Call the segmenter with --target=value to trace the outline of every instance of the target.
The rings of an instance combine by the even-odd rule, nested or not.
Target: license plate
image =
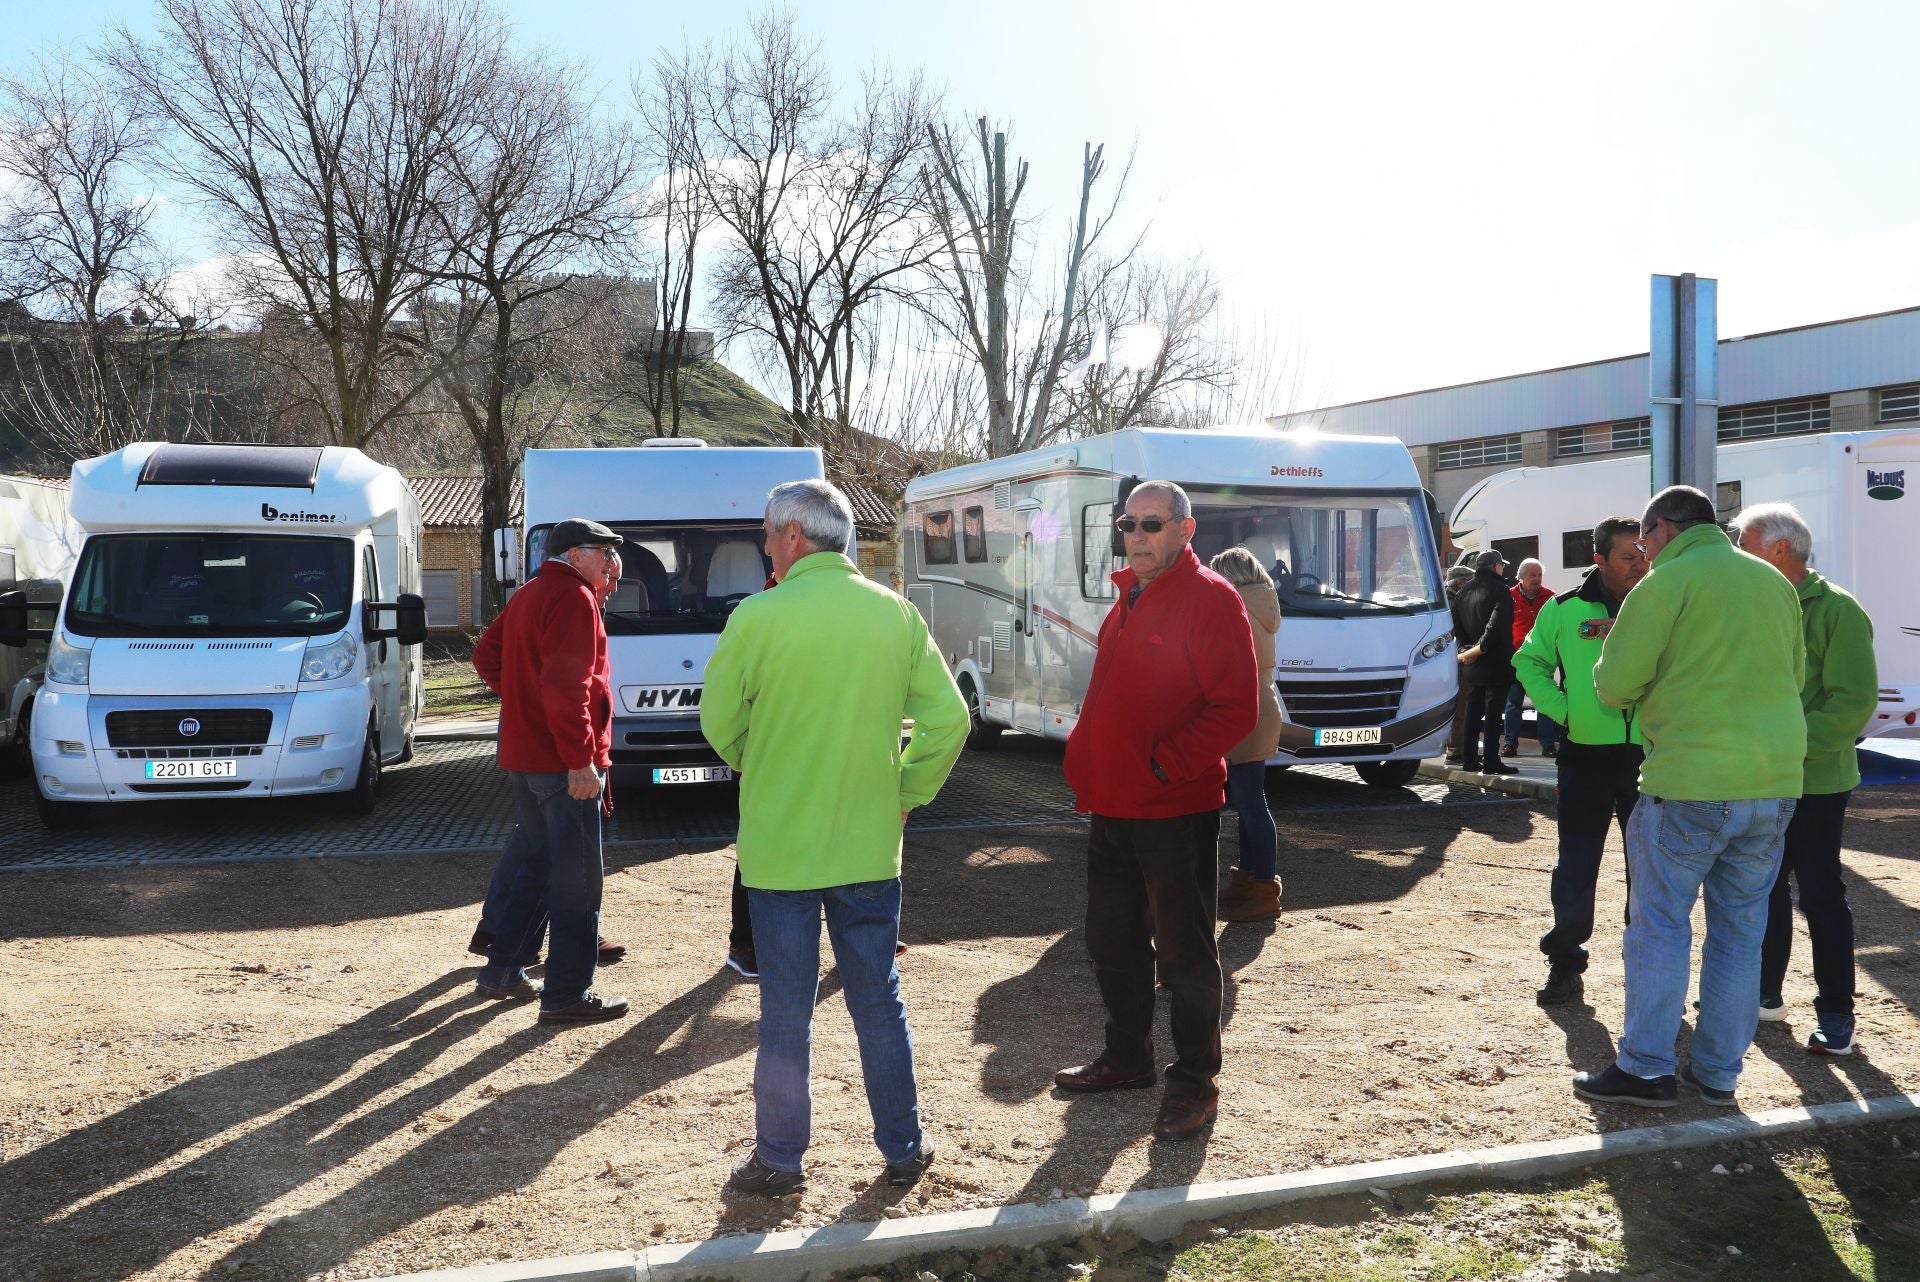
[[[1377,744],[1381,742],[1381,732],[1379,727],[1366,727],[1362,728],[1345,728],[1315,729],[1315,746],[1337,746]]]
[[[734,772],[727,766],[706,766],[698,767],[655,768],[651,773],[654,784],[682,784],[729,781],[734,778]]]
[[[150,780],[161,779],[191,780],[196,779],[237,778],[237,761],[232,759],[195,759],[191,760],[152,760],[145,763],[145,777]]]

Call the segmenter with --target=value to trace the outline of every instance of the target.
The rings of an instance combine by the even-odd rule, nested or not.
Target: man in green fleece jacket
[[[1672,486],[1653,497],[1642,516],[1642,546],[1653,567],[1624,601],[1592,676],[1601,703],[1633,711],[1645,743],[1640,792],[1627,832],[1630,922],[1624,934],[1626,1009],[1616,1062],[1598,1073],[1576,1074],[1573,1089],[1584,1098],[1662,1108],[1677,1102],[1675,1044],[1689,982],[1692,908],[1705,888],[1708,933],[1703,945],[1698,1016],[1684,1077],[1708,1103],[1731,1107],[1743,1057],[1754,1036],[1765,903],[1778,873],[1784,834],[1801,790],[1807,731],[1799,700],[1805,660],[1795,590],[1771,566],[1735,548],[1716,522],[1712,499],[1693,487]]]
[[[1842,829],[1848,801],[1860,778],[1855,745],[1879,701],[1871,622],[1856,598],[1808,566],[1813,553],[1811,530],[1792,504],[1772,503],[1745,509],[1737,520],[1740,548],[1774,565],[1796,589],[1802,612],[1807,663],[1801,695],[1807,727],[1804,793],[1786,833],[1782,865],[1770,898],[1762,954],[1759,1019],[1782,1020],[1786,1012],[1781,994],[1792,945],[1790,873],[1796,884],[1812,947],[1818,1027],[1806,1047],[1816,1055],[1843,1056],[1853,1053],[1855,972],[1853,921],[1842,878]]]
[[[742,773],[737,862],[750,899],[761,1007],[755,1076],[756,1150],[728,1181],[734,1191],[779,1195],[805,1187],[804,1156],[811,1137],[810,1045],[817,993],[821,918],[823,913],[859,1045],[870,1112],[888,1183],[899,1189],[916,1183],[934,1156],[920,1126],[912,1044],[895,956],[900,916],[902,827],[909,811],[934,799],[959,754],[969,723],[965,704],[916,607],[864,576],[840,549],[852,546],[852,511],[843,494],[824,481],[805,479],[774,488],[765,511],[766,549],[780,587],[743,600],[730,617],[707,667],[701,705],[702,732],[722,758]],[[914,721],[912,740],[901,749],[902,721]]]
[[[1634,518],[1610,517],[1598,523],[1593,534],[1594,562],[1578,587],[1542,605],[1514,661],[1515,674],[1541,716],[1564,728],[1556,762],[1556,821],[1559,848],[1549,887],[1554,926],[1538,940],[1549,966],[1547,981],[1535,992],[1539,1006],[1562,1005],[1582,994],[1594,921],[1596,886],[1607,834],[1615,820],[1625,832],[1638,799],[1638,776],[1642,758],[1640,730],[1631,714],[1602,705],[1594,691],[1593,670],[1622,603],[1647,572],[1638,544],[1640,526]]]

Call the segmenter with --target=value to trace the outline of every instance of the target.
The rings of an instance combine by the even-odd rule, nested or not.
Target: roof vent
[[[200,444],[162,444],[148,456],[139,478],[138,485],[179,485],[313,489],[322,455],[322,448],[260,445]]]
[[[706,448],[709,444],[701,438],[679,437],[655,437],[644,440],[641,444],[641,448],[673,449],[678,448]]]

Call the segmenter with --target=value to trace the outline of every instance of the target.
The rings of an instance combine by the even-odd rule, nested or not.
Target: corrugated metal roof
[[[1389,434],[1411,446],[1638,418],[1648,415],[1648,355],[1640,354],[1275,416],[1268,421],[1282,430],[1308,427],[1348,434]],[[1738,405],[1823,396],[1836,392],[1920,382],[1920,307],[1720,340],[1718,344],[1720,403]]]

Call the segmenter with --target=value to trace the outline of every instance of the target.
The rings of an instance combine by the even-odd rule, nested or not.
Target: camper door
[[[369,642],[368,669],[370,676],[370,694],[385,741],[381,746],[382,755],[388,755],[399,750],[398,736],[404,734],[403,703],[407,692],[400,672],[405,659],[404,649],[394,637]],[[384,600],[383,590],[389,587],[380,576],[374,545],[370,542],[362,545],[363,611],[368,603]]]
[[[1018,510],[1012,577],[1015,598],[1013,651],[1017,665],[1013,719],[1014,728],[1031,733],[1061,736],[1065,727],[1053,724],[1052,717],[1072,703],[1071,672],[1066,646],[1071,637],[1059,622],[1064,618],[1057,597],[1066,589],[1061,583],[1077,584],[1072,532],[1052,508],[1032,499]]]

